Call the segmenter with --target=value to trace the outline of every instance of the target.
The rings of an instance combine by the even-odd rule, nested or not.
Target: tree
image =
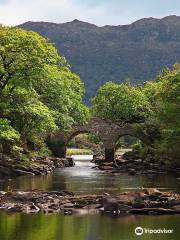
[[[110,120],[118,124],[132,123],[143,122],[147,118],[150,111],[149,103],[148,99],[140,87],[136,87],[132,86],[128,83],[116,84],[112,82],[108,82],[100,88],[98,92],[96,97],[92,99],[93,106],[92,109],[93,114],[104,119]]]
[[[144,86],[140,87],[131,86],[131,85],[127,83],[118,85],[111,82],[107,83],[99,89],[97,96],[92,100],[93,104],[92,110],[95,115],[119,124],[131,123],[136,130],[136,134],[140,139],[145,140],[139,145],[140,156],[146,159],[163,162],[162,163],[179,166],[180,162],[179,160],[180,152],[179,148],[180,140],[180,65],[178,64],[171,69],[165,69],[162,73],[158,75],[155,81],[147,82]]]
[[[11,126],[9,121],[6,119],[0,119],[0,142],[2,145],[2,151],[9,152],[11,149],[11,145],[18,142],[20,139],[20,134]]]
[[[43,38],[39,35],[35,33],[26,31],[16,28],[8,28],[2,27],[0,30],[0,92],[2,93],[7,85],[10,91],[11,91],[18,86],[28,88],[33,85],[43,83],[42,79],[43,79],[46,74],[46,66],[55,66],[63,61],[56,51],[56,50],[50,42]]]
[[[180,65],[178,64],[171,69],[165,69],[157,78],[154,82],[147,83],[144,88],[145,93],[151,101],[153,113],[151,116],[151,120],[158,126],[161,136],[156,142],[154,146],[156,158],[166,163],[171,164],[180,164],[179,161],[180,152],[179,148],[180,140],[180,97],[179,99],[180,93]]]
[[[87,107],[82,103],[82,99],[84,92],[84,85],[78,76],[70,71],[67,67],[59,68],[61,69],[56,69],[53,73],[52,77],[47,79],[46,83],[43,88],[41,88],[37,91],[40,93],[41,99],[47,106],[53,110],[55,115],[56,123],[61,130],[67,130],[76,125],[82,125],[88,120],[89,116],[89,111]],[[52,75],[52,71],[48,74]]]
[[[51,43],[36,33],[16,28],[0,27],[0,118],[2,121],[7,120],[11,130],[18,134],[20,140],[23,145],[30,141],[44,141],[48,133],[58,129],[61,130],[66,130],[77,124],[86,122],[88,115],[88,109],[82,104],[82,98],[84,91],[84,87],[79,77],[70,71],[70,67],[65,58],[58,55],[57,51]]]

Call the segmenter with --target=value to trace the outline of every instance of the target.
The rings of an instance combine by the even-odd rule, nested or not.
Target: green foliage
[[[94,115],[118,123],[129,123],[142,122],[146,118],[147,118],[150,111],[149,102],[147,98],[140,87],[136,87],[132,86],[128,83],[120,84],[116,84],[112,82],[108,82],[100,88],[96,97],[92,99],[93,105],[92,110]]]
[[[13,143],[18,141],[20,138],[20,136],[18,132],[11,126],[9,121],[6,119],[0,119],[0,142],[4,143],[9,142]]]
[[[4,119],[0,118],[0,150],[1,152],[10,153],[11,150],[13,145],[19,142],[20,138],[20,136],[19,132],[14,129],[10,124],[10,123],[7,119],[3,118]]]
[[[180,65],[178,64],[171,69],[165,69],[157,78],[155,82],[151,82],[146,84],[144,88],[144,91],[148,97],[151,103],[153,112],[151,116],[151,121],[158,126],[161,136],[161,138],[156,141],[154,145],[156,158],[166,163],[171,164],[180,164],[179,160],[180,152],[179,143],[180,145],[180,84]]]
[[[54,114],[56,123],[60,129],[67,129],[71,128],[71,126],[75,125],[84,124],[87,120],[89,116],[88,108],[82,104],[82,97],[84,93],[84,86],[80,79],[77,75],[72,73],[67,67],[62,67],[64,68],[54,70],[53,77],[49,82],[48,78],[44,87],[39,89],[42,101],[50,108],[54,111]],[[49,71],[49,69],[46,70]]]
[[[40,136],[44,133],[47,133],[56,129],[55,121],[53,115],[53,111],[52,111],[44,104],[40,101],[39,101],[36,93],[32,90],[28,90],[21,87],[18,87],[14,89],[13,93],[14,94],[9,97],[7,102],[6,103],[6,107],[4,110],[4,116],[11,120],[13,126],[21,135],[21,139],[23,140],[27,139],[32,140],[33,136]],[[5,92],[4,97],[8,98],[9,92],[6,94]]]
[[[22,146],[27,146],[29,141],[37,144],[44,141],[47,135],[55,130],[66,130],[77,124],[86,122],[89,114],[87,109],[82,103],[82,98],[84,91],[84,87],[79,77],[71,72],[68,64],[64,58],[58,55],[57,51],[51,43],[36,33],[14,28],[0,27],[0,121],[1,130],[0,135],[0,143],[3,141],[8,141],[14,144],[15,140],[20,140]]]
[[[142,142],[137,146],[135,146],[134,150],[138,151],[143,159],[147,159],[151,161],[157,160],[166,164],[175,165],[180,165],[180,150],[179,146],[180,142],[180,71],[180,65],[176,64],[172,69],[165,69],[162,73],[158,75],[156,80],[152,82],[148,82],[142,87],[134,87],[127,83],[123,84],[117,84],[109,82],[100,88],[96,97],[91,101],[93,102],[92,111],[94,115],[109,120],[118,124],[127,123],[132,123],[136,130],[136,134]]]
[[[92,143],[97,144],[101,143],[101,139],[96,135],[92,133],[91,133],[89,134],[88,135],[88,140]]]
[[[47,65],[51,66],[56,64],[62,60],[53,46],[47,40],[43,38],[39,35],[35,33],[22,30],[15,28],[8,28],[2,27],[0,30],[0,89],[1,93],[7,85],[11,90],[17,86],[26,87],[24,88],[31,87],[35,82],[39,82],[42,77],[46,75],[45,68]]]

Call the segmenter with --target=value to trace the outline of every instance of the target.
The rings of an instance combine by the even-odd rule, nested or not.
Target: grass
[[[130,148],[119,148],[118,150],[117,148],[116,155],[120,155],[125,154],[123,153],[133,150]]]
[[[89,149],[82,149],[72,148],[68,148],[67,151],[67,155],[71,156],[72,155],[91,155],[94,153]]]
[[[67,154],[68,156],[75,155],[92,155],[93,153],[90,149],[86,149],[74,148],[68,148],[67,150]],[[123,153],[133,150],[130,148],[125,148],[121,149],[121,148],[116,151],[116,155],[120,155],[125,154]]]

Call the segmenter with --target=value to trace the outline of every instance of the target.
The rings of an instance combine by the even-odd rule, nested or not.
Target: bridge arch
[[[138,137],[134,135],[131,135],[127,134],[125,135],[120,135],[120,136],[117,141],[115,147],[115,153],[120,151],[120,152],[124,152],[125,151],[121,151],[126,149],[131,149],[133,145],[139,142],[142,142],[142,140]]]
[[[85,140],[84,144],[82,140],[82,144],[87,148],[90,149],[93,153],[94,154],[101,154],[103,149],[104,148],[102,139],[101,138],[98,133],[91,130],[83,129],[84,130],[80,129],[82,130],[78,130],[72,131],[69,135],[68,133],[66,144],[66,149],[68,148],[69,144],[72,141],[70,140],[76,139],[77,136],[84,134],[84,136],[85,137],[79,138],[81,144],[81,140],[83,139]],[[98,144],[91,142],[89,137],[90,135],[91,134],[97,138],[99,142]]]
[[[126,135],[133,136],[141,140],[141,136],[138,136],[135,128],[131,124],[124,126],[120,126],[116,124],[106,120],[98,118],[91,118],[89,122],[86,124],[82,126],[77,126],[67,132],[58,132],[54,134],[49,137],[49,143],[50,148],[55,156],[58,157],[66,157],[66,153],[67,145],[70,140],[77,135],[81,133],[92,133],[94,134],[101,139],[102,142],[105,150],[105,161],[114,161],[116,145],[119,138]]]
[[[80,134],[93,134],[97,136],[97,137],[101,139],[101,135],[100,137],[99,132],[93,130],[93,129],[84,128],[82,129],[75,129],[70,132],[69,133],[67,136],[67,144],[68,144],[70,140],[74,138],[74,137],[79,135]]]

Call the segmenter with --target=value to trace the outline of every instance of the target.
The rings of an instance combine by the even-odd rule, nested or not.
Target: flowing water
[[[179,215],[169,216],[124,216],[117,218],[103,216],[99,214],[89,215],[82,215],[64,216],[60,214],[56,214],[46,215],[41,213],[32,215],[19,214],[8,214],[0,211],[0,240],[86,240],[118,240],[145,239],[180,240],[179,219]],[[50,190],[66,190],[74,192],[77,194],[88,194],[109,193],[114,194],[121,191],[129,191],[149,187],[155,187],[166,191],[168,190],[179,191],[180,183],[176,176],[164,174],[156,176],[147,176],[143,175],[139,176],[130,176],[126,174],[110,174],[93,168],[94,164],[90,162],[91,156],[74,156],[76,165],[72,168],[57,169],[52,175],[31,177],[29,176],[23,177],[19,177],[15,179],[4,179],[0,181],[0,190],[31,190],[35,189]],[[175,230],[172,234],[144,234],[141,236],[135,236],[134,229],[138,226],[151,229],[163,228]]]

